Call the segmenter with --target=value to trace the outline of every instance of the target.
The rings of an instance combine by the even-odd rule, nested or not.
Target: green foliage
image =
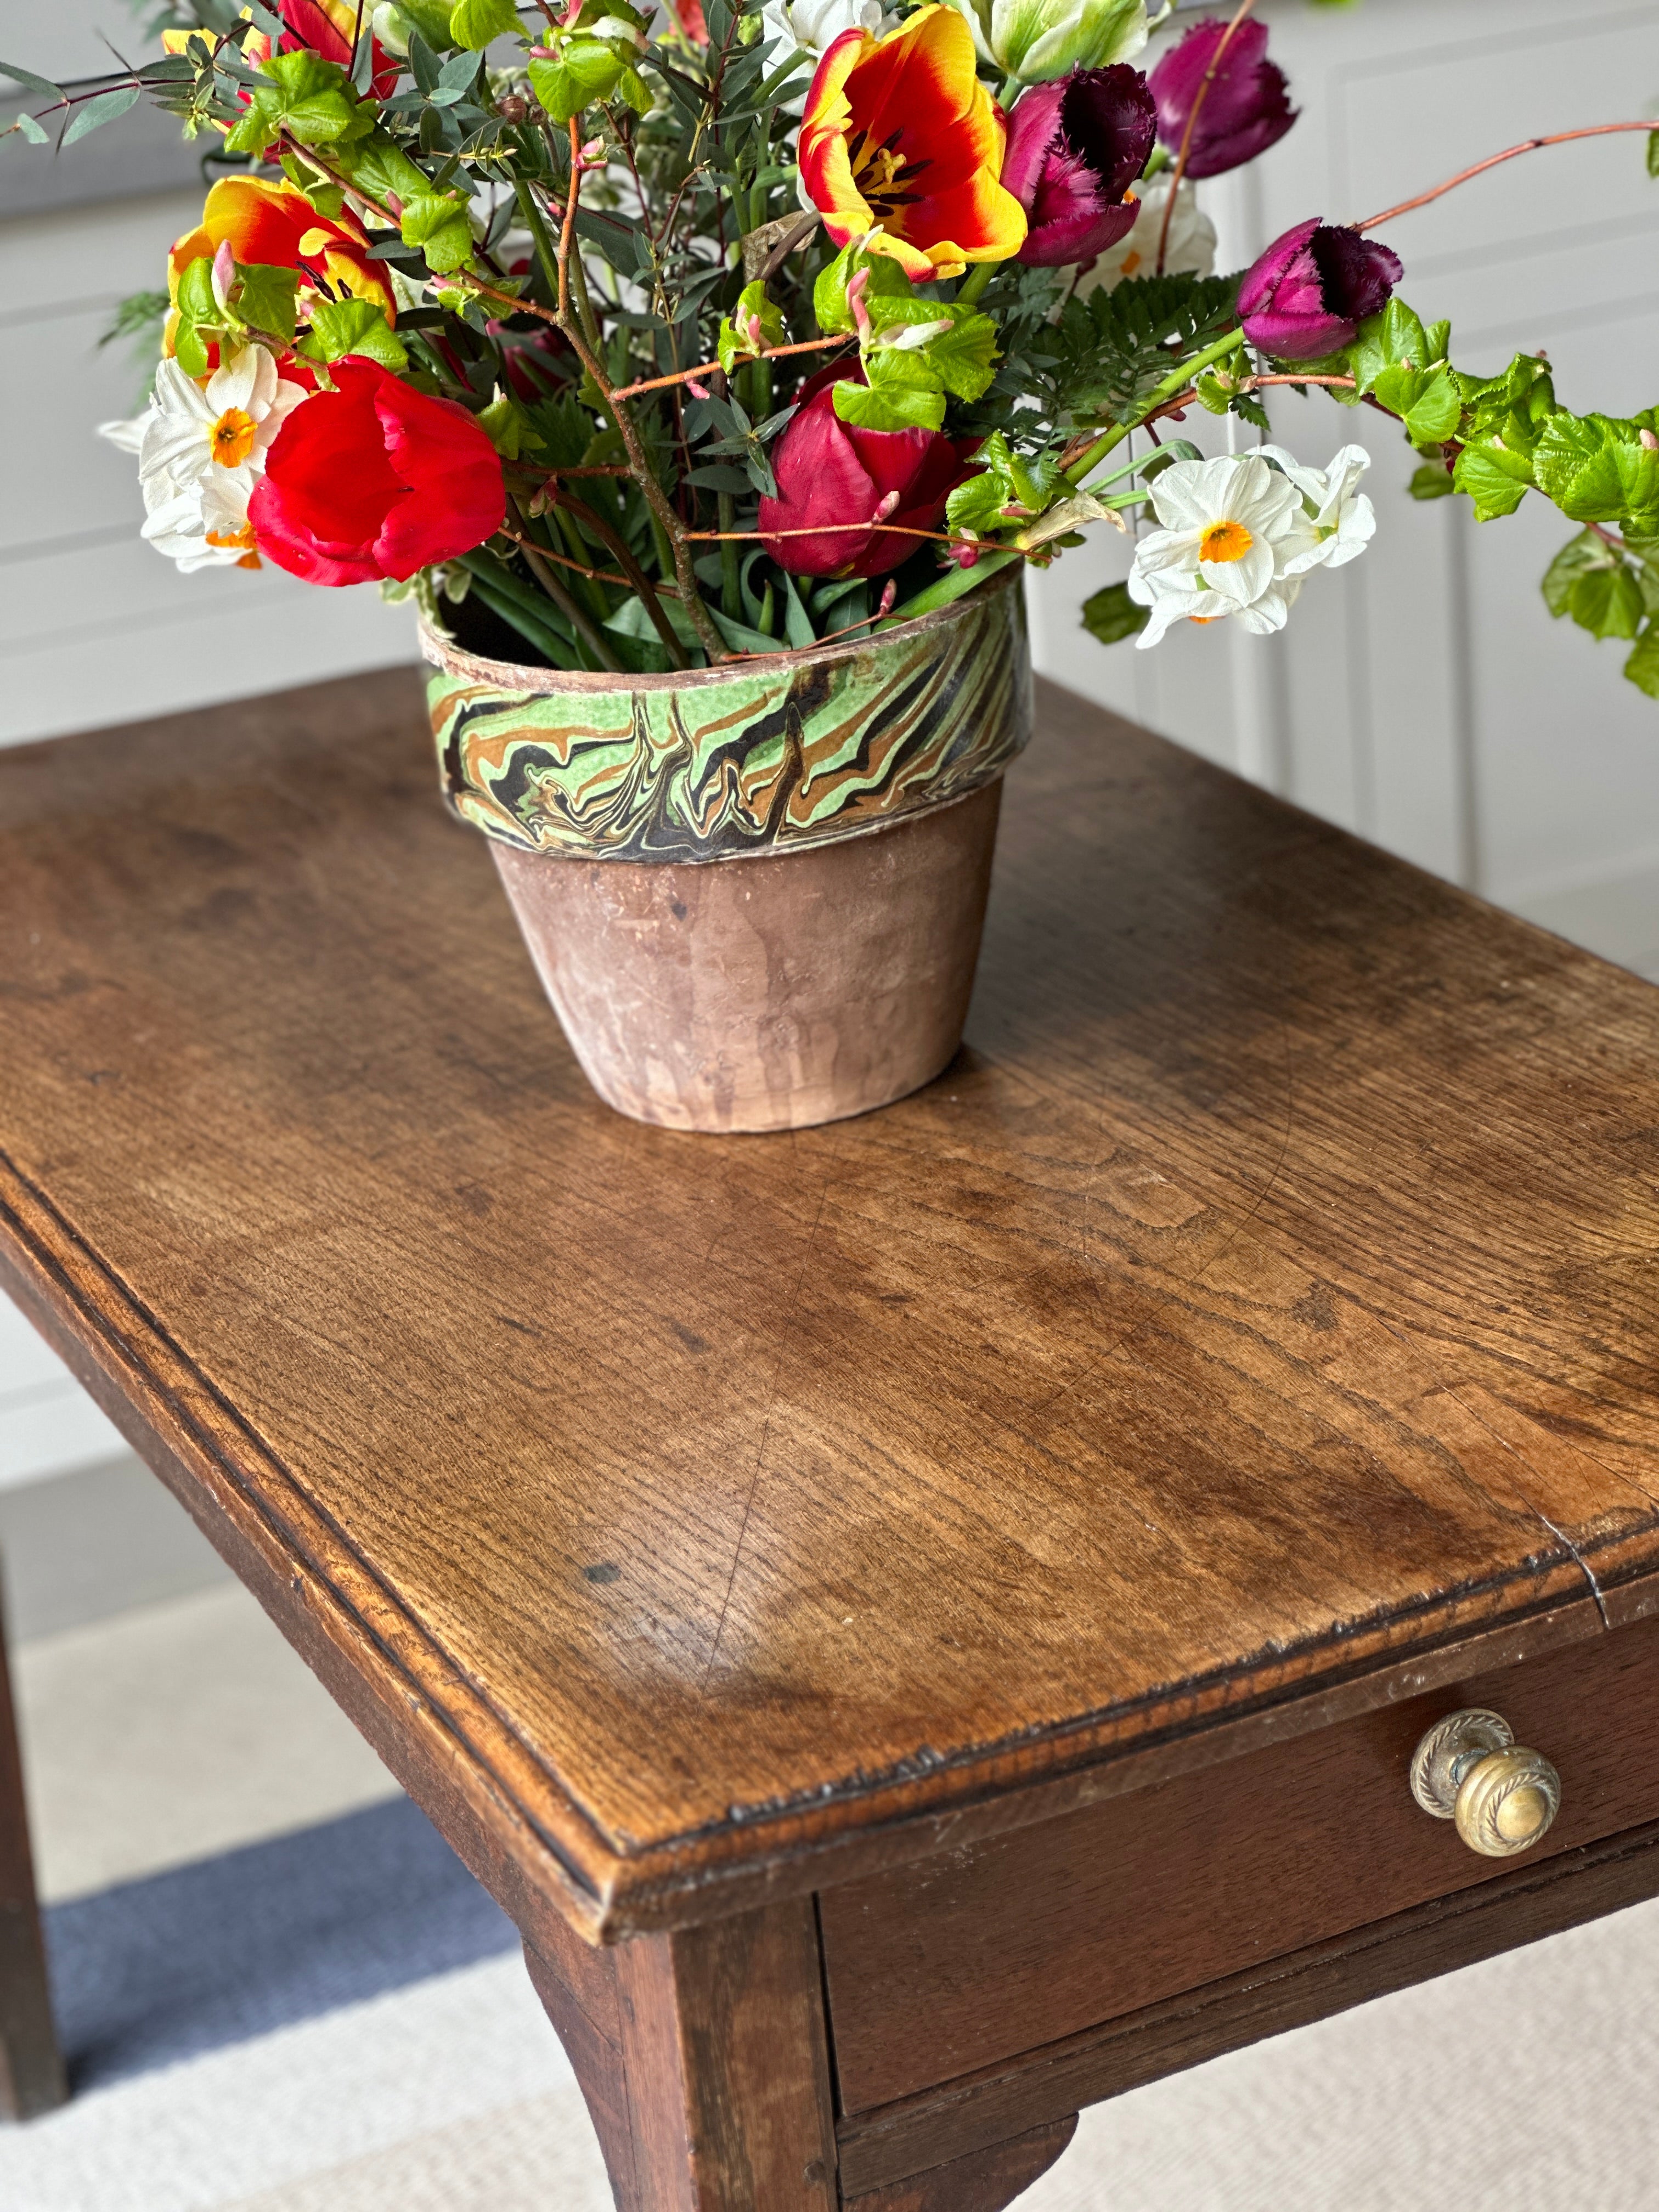
[[[881,301],[910,301],[915,292],[908,278],[890,256],[868,253],[857,243],[842,249],[819,273],[813,288],[812,304],[818,329],[823,335],[853,334],[859,326],[848,295],[848,285],[860,270],[865,274],[864,306],[872,316]]]
[[[213,289],[211,261],[204,257],[188,263],[179,280],[177,305],[179,320],[175,339],[175,355],[186,374],[198,378],[208,372],[208,337],[223,327],[224,318]]]
[[[1659,629],[1650,622],[1624,664],[1623,672],[1626,679],[1650,697],[1659,700]]]
[[[1151,609],[1136,605],[1129,597],[1127,581],[1103,587],[1084,603],[1081,611],[1082,626],[1102,645],[1110,645],[1140,634],[1150,619]]]
[[[1132,420],[1182,355],[1199,351],[1225,332],[1235,320],[1238,278],[1177,275],[1133,279],[1066,301],[1051,337],[1050,405],[1060,422],[1119,422]]]
[[[1436,448],[1455,433],[1464,409],[1459,382],[1448,361],[1450,326],[1443,322],[1426,327],[1404,301],[1395,296],[1381,313],[1364,323],[1348,356],[1358,398],[1370,396],[1401,420],[1411,440],[1419,449]]]
[[[114,318],[97,341],[100,349],[120,339],[153,340],[159,349],[160,334],[173,302],[166,290],[145,290],[126,296],[118,304]]]
[[[1540,589],[1553,617],[1567,617],[1597,637],[1615,636],[1634,639],[1647,610],[1638,575],[1619,551],[1593,531],[1586,530],[1564,547],[1547,568]]]
[[[63,145],[67,148],[98,127],[131,111],[141,96],[140,87],[135,83],[102,92],[84,103],[76,106],[63,135]]]
[[[235,317],[247,328],[269,333],[288,344],[294,341],[296,325],[297,270],[287,268],[240,264],[228,303]]]
[[[1589,522],[1628,520],[1646,535],[1659,529],[1659,441],[1648,424],[1594,414],[1579,418],[1560,410],[1546,419],[1533,455],[1534,483],[1571,520]]]
[[[405,345],[388,325],[383,309],[374,302],[349,298],[337,301],[317,301],[312,308],[309,331],[296,349],[308,358],[329,363],[351,355],[369,359],[398,373],[408,367],[409,356]]]
[[[915,428],[936,431],[943,425],[946,398],[941,382],[917,354],[883,349],[867,356],[867,386],[843,380],[833,387],[835,411],[841,421],[868,429],[892,432]]]
[[[361,100],[343,68],[306,51],[271,56],[249,86],[250,105],[226,136],[226,151],[258,156],[284,135],[301,145],[332,148],[368,136],[374,128],[374,104]]]
[[[1408,495],[1419,501],[1427,501],[1455,495],[1457,489],[1452,476],[1441,462],[1425,462],[1414,471],[1407,484]]]
[[[975,458],[981,471],[954,489],[947,502],[947,518],[951,528],[978,537],[1003,526],[1021,524],[1040,515],[1066,487],[1056,458],[1047,452],[1027,458],[1012,447],[1004,434],[997,431],[984,442]]]
[[[428,268],[435,274],[447,274],[471,264],[474,246],[466,202],[455,196],[424,191],[405,201],[399,225],[404,243],[421,250]]]
[[[769,298],[764,283],[755,280],[744,287],[732,315],[723,319],[718,333],[716,350],[720,367],[729,376],[743,362],[786,342],[787,332],[781,312]]]
[[[544,442],[527,412],[511,394],[501,393],[489,405],[479,410],[477,420],[505,459],[515,460],[542,447]]]
[[[455,0],[447,24],[449,40],[456,46],[468,50],[482,50],[497,38],[509,34],[519,27],[514,0]]]

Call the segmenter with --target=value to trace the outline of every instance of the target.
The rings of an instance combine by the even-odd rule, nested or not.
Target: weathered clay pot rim
[[[647,672],[562,670],[498,660],[473,653],[434,629],[423,611],[418,617],[418,634],[423,659],[445,672],[510,692],[550,696],[617,691],[672,691],[716,685],[742,673],[781,671],[818,662],[834,662],[945,626],[968,614],[996,592],[1012,588],[1021,578],[1020,568],[1014,567],[949,605],[893,628],[852,639],[766,654],[748,655],[718,667]]]

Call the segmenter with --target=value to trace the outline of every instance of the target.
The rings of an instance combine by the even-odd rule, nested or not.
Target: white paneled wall
[[[1644,971],[1659,975],[1659,708],[1621,682],[1618,651],[1547,618],[1536,579],[1570,529],[1538,501],[1510,521],[1475,529],[1458,501],[1417,507],[1402,494],[1413,458],[1376,416],[1285,398],[1274,405],[1276,435],[1316,462],[1351,435],[1370,447],[1380,535],[1363,561],[1310,583],[1284,638],[1255,641],[1220,626],[1175,637],[1155,653],[1097,647],[1076,624],[1081,599],[1127,568],[1123,542],[1103,536],[1035,585],[1036,659],[1045,672],[1428,866]],[[128,458],[92,437],[96,422],[131,410],[140,372],[98,339],[119,296],[156,283],[166,245],[195,217],[188,195],[0,224],[0,744],[167,711],[410,657],[409,619],[368,591],[314,592],[273,572],[181,579],[135,537],[142,511]],[[1659,0],[1364,0],[1347,11],[1261,0],[1304,117],[1285,141],[1251,171],[1203,186],[1231,267],[1308,214],[1357,220],[1526,134],[1659,110]],[[1623,137],[1530,155],[1388,228],[1407,265],[1406,294],[1425,315],[1453,314],[1461,365],[1496,369],[1516,346],[1547,346],[1569,404],[1626,409],[1659,399],[1659,267],[1652,246],[1659,189],[1644,176],[1640,138]],[[0,1301],[0,1484],[106,1456],[119,1441],[57,1363]],[[0,0],[0,55],[52,74],[97,70],[96,26],[122,42],[132,19],[118,0]],[[1225,434],[1206,416],[1185,427],[1214,448]]]

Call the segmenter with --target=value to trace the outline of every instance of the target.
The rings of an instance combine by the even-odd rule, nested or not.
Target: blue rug
[[[45,1915],[55,2008],[75,2089],[82,2092],[326,2013],[516,1948],[517,1931],[410,1800],[401,1798],[310,1829],[50,1908]]]

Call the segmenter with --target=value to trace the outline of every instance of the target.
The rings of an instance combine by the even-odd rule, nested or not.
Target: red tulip
[[[1198,111],[1185,173],[1194,179],[1215,176],[1248,162],[1284,137],[1296,119],[1284,73],[1267,58],[1267,27],[1258,21],[1244,21],[1233,33]],[[1173,154],[1179,151],[1194,108],[1228,25],[1219,19],[1206,19],[1194,26],[1160,60],[1147,79],[1158,108],[1159,139]]]
[[[769,554],[787,572],[801,575],[879,575],[899,566],[924,541],[882,525],[937,531],[944,519],[946,499],[955,486],[975,472],[970,463],[978,441],[953,441],[939,432],[914,428],[896,432],[872,431],[842,422],[834,411],[833,385],[846,379],[838,368],[820,370],[802,389],[800,407],[773,450],[772,463],[780,496],[760,500],[758,523]]]
[[[316,585],[343,586],[386,579],[405,580],[421,568],[471,550],[495,532],[505,517],[505,494],[501,461],[488,435],[467,410],[453,402],[424,395],[370,361],[353,356],[331,366],[335,392],[321,392],[293,410],[273,442],[248,509],[259,550],[290,573]]]
[[[1012,110],[1000,181],[1026,210],[1030,228],[1018,258],[1028,265],[1060,266],[1090,261],[1128,234],[1140,211],[1139,201],[1124,199],[1128,189],[1142,174],[1155,143],[1156,108],[1144,76],[1126,64],[1073,73],[1026,89]]]
[[[1294,228],[1273,244],[1244,276],[1238,296],[1238,311],[1244,334],[1252,345],[1277,358],[1298,362],[1322,358],[1352,343],[1360,323],[1385,307],[1404,270],[1398,257],[1389,249],[1349,227],[1325,226],[1314,217]]]

